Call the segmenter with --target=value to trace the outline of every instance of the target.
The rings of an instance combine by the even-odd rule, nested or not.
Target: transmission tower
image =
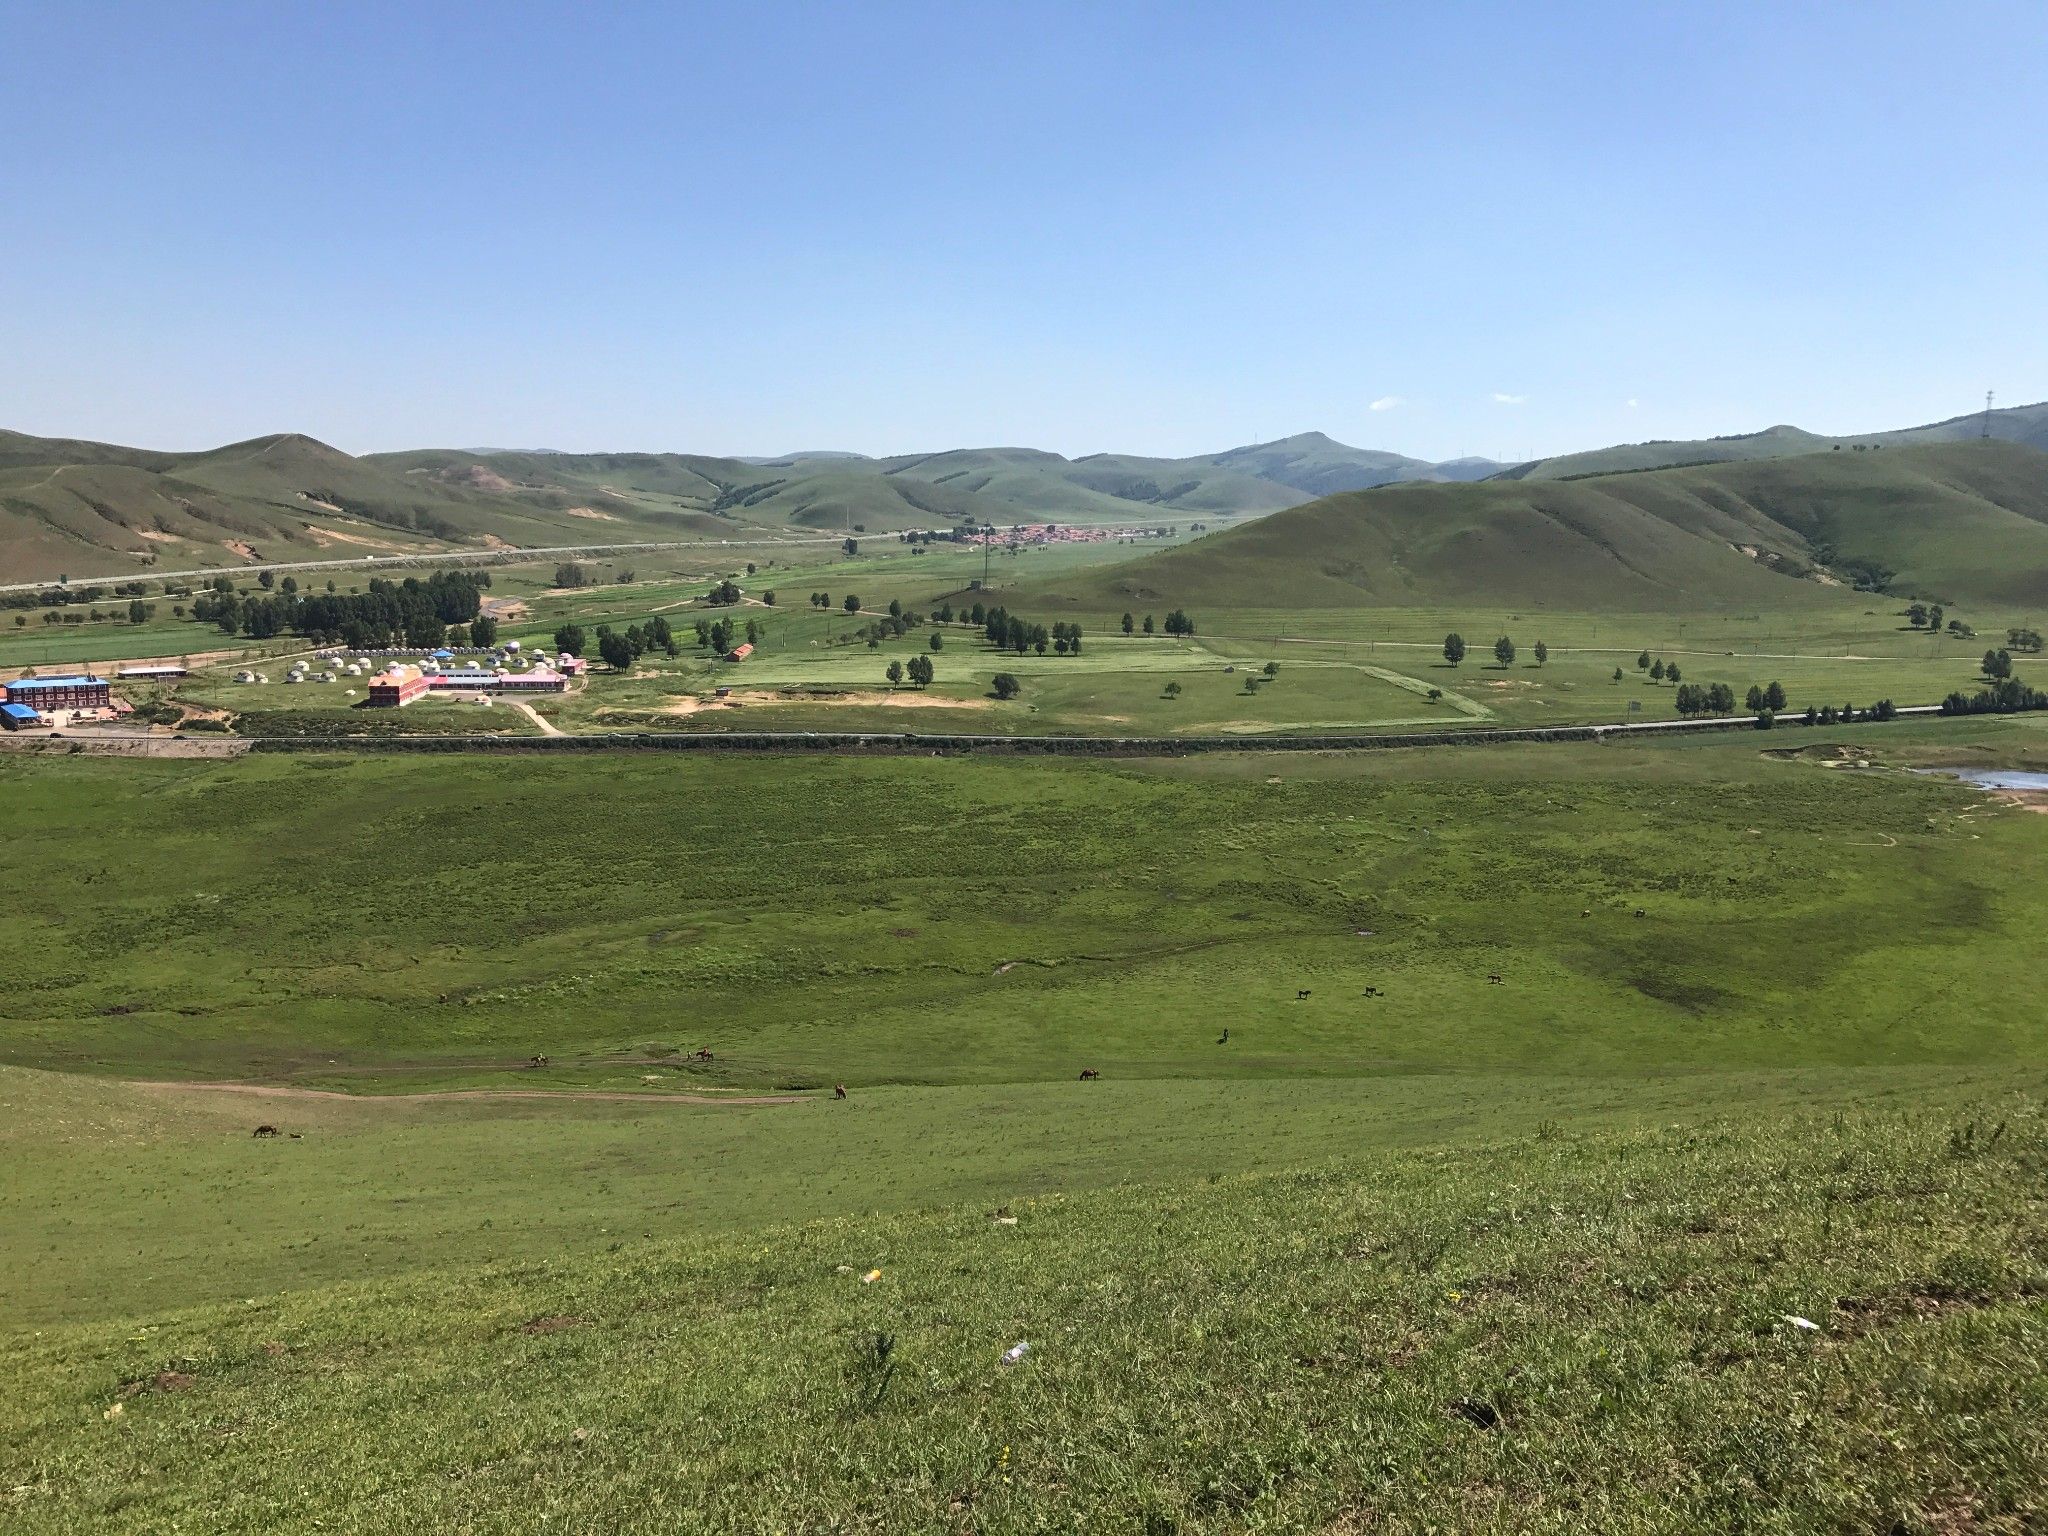
[[[1989,440],[1992,435],[1992,419],[1994,392],[1987,390],[1985,409],[1981,435],[1983,440]]]

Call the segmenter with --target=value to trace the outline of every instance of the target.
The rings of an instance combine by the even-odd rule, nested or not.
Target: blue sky
[[[1528,456],[1621,440],[1741,431],[1788,419],[1823,431],[1890,427],[2048,395],[2048,15],[2036,1],[1931,4],[769,5],[0,3],[0,426],[177,448],[298,429],[353,450],[476,444],[762,453],[821,446],[887,453],[983,443],[1182,454],[1309,430],[1425,456]]]

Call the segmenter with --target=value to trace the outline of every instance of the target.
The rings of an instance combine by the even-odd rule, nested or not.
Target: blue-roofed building
[[[102,709],[111,707],[110,685],[106,680],[86,673],[18,679],[4,685],[5,702],[23,704],[41,713],[56,709]]]
[[[37,711],[25,704],[13,703],[0,704],[0,727],[9,730],[16,730],[41,724]]]

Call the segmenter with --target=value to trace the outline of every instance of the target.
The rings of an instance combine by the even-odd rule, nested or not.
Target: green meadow
[[[995,1531],[1938,1529],[1960,1501],[2019,1530],[2037,1508],[2048,1242],[2037,1202],[2048,1053],[2036,983],[2048,817],[1910,767],[2048,764],[2041,719],[1860,726],[1850,733],[1182,760],[266,755],[190,761],[0,756],[6,888],[19,892],[0,969],[0,1226],[5,1228],[0,1507],[15,1530],[531,1530],[541,1515],[614,1530]]]

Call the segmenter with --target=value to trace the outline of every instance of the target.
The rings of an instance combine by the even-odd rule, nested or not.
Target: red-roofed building
[[[730,662],[741,662],[747,659],[754,651],[753,643],[742,643],[726,655],[725,659]]]
[[[395,667],[370,679],[368,686],[368,704],[373,707],[400,707],[411,703],[426,694],[432,685],[430,678],[415,667]]]

